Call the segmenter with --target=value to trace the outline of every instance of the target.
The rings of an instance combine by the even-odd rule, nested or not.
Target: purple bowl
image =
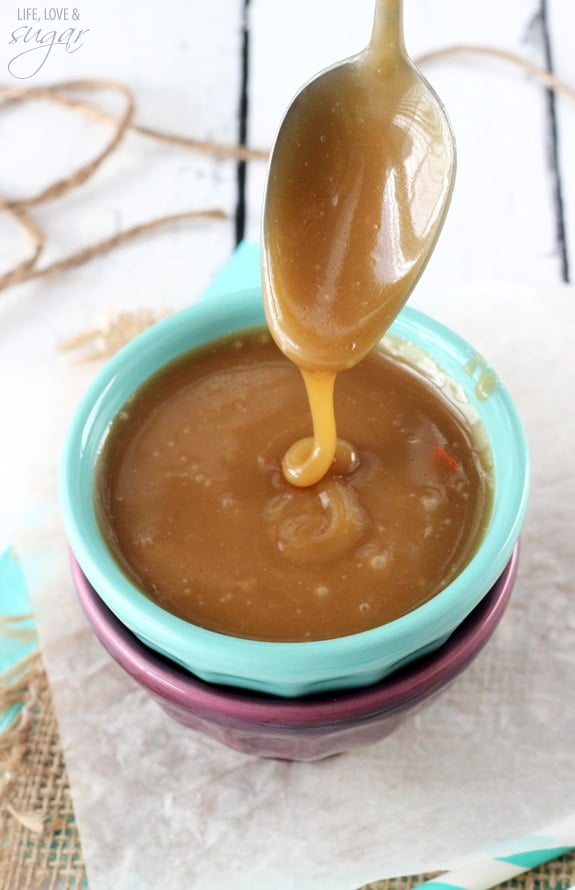
[[[519,548],[517,544],[503,573],[485,597],[440,649],[411,663],[378,683],[362,689],[288,699],[206,683],[144,645],[113,615],[90,584],[72,554],[71,559],[73,581],[82,608],[97,637],[115,661],[160,704],[166,713],[180,723],[243,753],[297,761],[313,761],[381,740],[390,734],[409,716],[431,701],[461,674],[482,649],[495,630],[508,604],[517,574]]]

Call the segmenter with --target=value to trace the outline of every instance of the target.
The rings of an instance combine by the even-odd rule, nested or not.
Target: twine
[[[0,276],[0,291],[32,279],[45,277],[80,265],[126,242],[159,229],[168,224],[204,219],[225,220],[229,215],[219,209],[204,209],[164,215],[142,223],[96,242],[60,260],[41,267],[39,262],[47,242],[46,234],[28,210],[33,207],[62,198],[88,181],[120,146],[129,129],[145,137],[212,155],[239,160],[257,160],[267,157],[267,153],[259,150],[225,145],[215,142],[199,140],[134,124],[135,102],[132,92],[123,84],[105,80],[80,80],[59,83],[46,87],[19,88],[0,85],[0,109],[31,101],[46,101],[86,115],[93,119],[112,126],[112,134],[102,150],[93,159],[74,170],[66,177],[53,182],[35,194],[16,199],[0,199],[0,211],[7,211],[27,234],[32,244],[31,253]],[[114,91],[122,96],[124,103],[123,111],[117,118],[86,101],[65,95],[69,92]]]
[[[134,121],[136,104],[132,90],[117,81],[91,79],[63,82],[49,86],[24,88],[0,85],[0,109],[31,101],[44,101],[58,105],[112,127],[111,135],[104,147],[93,159],[74,170],[66,177],[56,180],[35,194],[15,199],[0,199],[0,211],[8,212],[27,235],[31,244],[30,253],[0,277],[0,292],[21,283],[59,273],[83,264],[129,241],[174,223],[196,221],[200,219],[225,220],[230,216],[220,209],[204,209],[165,215],[144,222],[103,239],[48,265],[40,266],[40,260],[47,242],[46,233],[30,213],[30,209],[50,201],[60,199],[87,182],[114,152],[119,149],[128,130],[146,138],[222,158],[238,161],[264,161],[268,156],[267,150],[225,144],[193,138],[140,125]],[[424,65],[453,57],[471,56],[498,60],[521,70],[549,89],[575,100],[575,90],[547,70],[514,53],[481,45],[454,45],[420,55],[416,60],[417,64]],[[120,95],[123,101],[123,111],[115,117],[82,98],[75,97],[73,93],[111,91]]]
[[[452,57],[467,55],[495,59],[515,67],[523,71],[552,91],[563,94],[569,98],[575,100],[575,89],[560,79],[547,69],[537,65],[517,54],[500,49],[478,45],[455,45],[430,51],[419,56],[416,61],[418,65],[423,65]]]

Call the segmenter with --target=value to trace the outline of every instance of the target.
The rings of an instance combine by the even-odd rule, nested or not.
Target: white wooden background
[[[246,137],[250,145],[268,148],[287,102],[302,83],[320,68],[363,47],[370,33],[373,0],[216,0],[157,0],[144,4],[131,0],[88,0],[79,6],[80,22],[67,23],[89,29],[82,47],[73,54],[56,45],[38,73],[24,80],[11,75],[31,70],[33,59],[12,63],[16,47],[9,43],[22,7],[14,0],[2,0],[0,7],[0,83],[23,87],[84,77],[111,78],[127,83],[136,93],[139,122],[192,136],[236,144],[240,133],[240,99],[244,78],[247,98]],[[441,241],[420,286],[436,288],[470,281],[557,282],[568,279],[575,261],[575,101],[557,96],[553,104],[544,88],[524,72],[500,61],[464,56],[431,63],[424,70],[448,107],[458,142],[458,179],[452,207]],[[155,215],[199,207],[220,207],[230,213],[230,221],[181,225],[129,246],[55,280],[16,287],[0,300],[0,324],[16,338],[26,313],[44,312],[47,324],[65,336],[93,316],[94,306],[82,296],[86,289],[99,288],[98,308],[184,304],[194,300],[230,253],[239,234],[258,239],[265,163],[253,162],[247,165],[245,188],[236,161],[216,159],[132,135],[90,183],[66,199],[41,206],[35,213],[50,235],[46,261]],[[570,0],[487,0],[472,7],[457,0],[405,0],[407,44],[412,55],[454,44],[480,44],[511,51],[538,65],[548,64],[547,42],[556,74],[575,86],[575,4]],[[108,135],[106,128],[52,107],[33,103],[0,113],[0,193],[12,199],[28,193],[90,156]],[[25,252],[23,236],[6,215],[0,215],[0,272]],[[32,23],[47,30],[52,24]]]

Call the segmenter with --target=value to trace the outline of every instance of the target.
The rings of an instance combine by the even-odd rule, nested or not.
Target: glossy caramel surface
[[[309,435],[309,410],[300,374],[262,330],[225,340],[190,354],[155,377],[126,405],[110,431],[99,466],[97,500],[102,529],[119,562],[153,600],[186,620],[227,634],[267,640],[309,640],[352,634],[394,619],[435,595],[471,558],[490,511],[489,475],[465,425],[418,373],[377,349],[355,368],[338,375],[334,401],[342,434],[354,441],[359,459],[353,468],[335,466],[318,485],[299,489],[284,480],[280,458],[293,437]]]

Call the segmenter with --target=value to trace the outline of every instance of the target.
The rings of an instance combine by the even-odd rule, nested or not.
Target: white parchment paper
[[[73,332],[74,316],[54,321],[54,304],[49,327],[45,316],[16,318],[0,330],[0,369],[5,426],[0,477],[3,505],[0,533],[18,548],[30,585],[46,664],[53,689],[91,890],[216,890],[228,885],[240,890],[349,890],[382,877],[449,867],[479,849],[537,829],[572,812],[575,799],[575,437],[573,336],[575,332],[575,290],[569,288],[484,286],[431,295],[422,286],[410,302],[448,324],[472,342],[498,372],[515,397],[526,426],[532,454],[532,493],[523,535],[519,578],[509,609],[489,646],[449,691],[385,742],[312,765],[267,761],[240,755],[175,724],[119,670],[92,635],[73,596],[56,496],[56,469],[64,430],[77,399],[98,366],[80,364],[55,352],[58,335]],[[101,294],[82,294],[83,316],[96,311]]]

